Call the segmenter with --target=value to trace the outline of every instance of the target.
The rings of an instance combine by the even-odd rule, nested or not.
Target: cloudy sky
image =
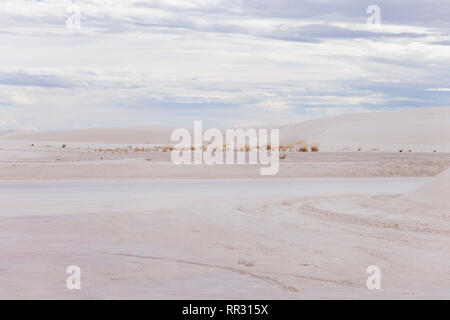
[[[433,106],[450,106],[450,1],[390,0],[386,1],[274,0],[148,0],[0,0],[0,129],[63,129],[84,127],[159,124],[191,127],[193,120],[203,120],[210,126],[228,127],[291,123],[322,116],[346,113]],[[367,24],[369,5],[380,7],[381,25]],[[77,29],[77,10],[80,14],[80,25]]]

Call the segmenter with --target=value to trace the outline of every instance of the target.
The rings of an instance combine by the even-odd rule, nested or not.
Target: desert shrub
[[[319,151],[319,147],[317,146],[311,146],[311,152],[318,152]]]
[[[309,152],[308,145],[306,142],[299,140],[301,141],[297,141],[294,146],[294,150],[298,152]]]
[[[285,154],[281,155],[278,157],[282,160],[284,160],[285,159],[287,155]]]
[[[62,148],[66,148],[66,144],[64,144],[60,147]]]
[[[164,147],[163,147],[162,151],[164,152],[173,151],[174,148],[171,146],[166,146]]]
[[[306,146],[302,146],[299,148],[298,149],[299,152],[308,152],[309,151],[307,146],[305,145]]]

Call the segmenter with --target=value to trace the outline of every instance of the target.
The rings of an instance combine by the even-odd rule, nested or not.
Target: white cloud
[[[292,107],[288,105],[285,101],[279,100],[266,100],[255,104],[249,105],[250,108],[261,109],[268,111],[275,112],[279,112],[286,111],[292,109]],[[256,109],[255,112],[259,112]]]
[[[428,88],[424,90],[429,91],[445,92],[450,92],[450,88]]]
[[[415,6],[408,17],[406,7],[397,13],[398,1],[380,3],[384,23],[378,32],[367,31],[365,9],[358,10],[355,1],[347,1],[337,8],[327,1],[272,1],[268,2],[211,0],[206,1],[162,0],[156,1],[94,0],[76,1],[81,9],[81,30],[68,30],[66,26],[68,0],[25,1],[13,0],[0,0],[0,34],[2,46],[2,58],[0,62],[0,107],[4,116],[11,120],[0,125],[5,128],[15,121],[20,124],[46,128],[101,124],[112,125],[157,122],[164,124],[188,122],[200,118],[219,124],[257,123],[262,124],[294,122],[315,116],[353,111],[438,103],[445,106],[447,100],[434,101],[429,91],[447,91],[438,87],[449,79],[450,61],[450,46],[435,44],[448,39],[448,24],[443,20],[419,16],[424,5],[417,1],[408,2],[408,6]],[[438,16],[442,10],[430,9]]]

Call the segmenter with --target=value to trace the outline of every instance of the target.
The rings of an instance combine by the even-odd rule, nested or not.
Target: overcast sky
[[[139,0],[0,0],[0,129],[57,129],[86,127],[155,124],[192,127],[192,120],[204,120],[207,125],[221,127],[286,124],[322,116],[346,113],[435,106],[450,106],[450,1],[390,0],[386,1],[272,0],[264,1],[244,0],[171,0],[149,1]],[[367,25],[367,8],[370,4],[380,7],[381,21],[380,26]],[[76,8],[80,9],[80,29],[76,28]]]

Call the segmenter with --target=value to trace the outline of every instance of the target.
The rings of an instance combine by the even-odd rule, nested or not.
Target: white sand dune
[[[153,125],[155,126],[116,127],[114,128],[94,128],[71,130],[40,132],[26,132],[20,131],[8,134],[7,138],[14,140],[41,141],[68,142],[96,143],[115,144],[143,144],[147,143],[156,144],[166,144],[170,143],[170,135],[173,129],[174,128]]]
[[[416,190],[408,193],[408,197],[412,198],[418,201],[429,203],[440,206],[450,207],[450,169],[449,169],[435,177],[433,180]]]
[[[450,107],[441,107],[439,108],[421,108],[398,111],[353,114],[323,118],[300,123],[282,128],[281,137],[281,142],[287,144],[302,140],[308,143],[319,143],[321,150],[338,151],[343,149],[369,151],[397,151],[402,150],[406,152],[410,150],[417,151],[431,152],[435,150],[441,152],[450,152]]]
[[[19,132],[15,130],[0,130],[0,136],[1,138],[9,136],[16,134],[20,133]]]
[[[318,144],[321,151],[377,151],[398,152],[399,150],[417,152],[450,152],[450,107],[441,107],[437,108],[421,108],[398,111],[379,112],[336,116],[312,120],[296,124],[280,127],[281,144],[293,144],[300,141],[310,144]],[[33,141],[77,142],[87,143],[85,142],[115,144],[169,144],[171,132],[174,128],[159,126],[139,126],[135,127],[111,128],[95,128],[63,131],[43,132],[8,132],[0,138],[7,139]]]

